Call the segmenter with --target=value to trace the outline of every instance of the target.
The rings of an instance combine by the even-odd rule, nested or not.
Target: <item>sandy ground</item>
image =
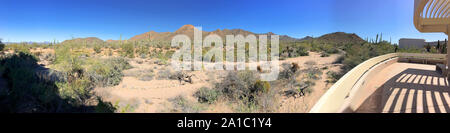
[[[95,88],[95,92],[103,98],[104,100],[109,101],[122,107],[128,106],[131,108],[124,112],[167,112],[172,106],[169,100],[170,99],[179,95],[183,95],[189,100],[194,102],[197,100],[192,96],[200,87],[213,87],[214,83],[221,80],[226,74],[226,71],[194,71],[188,73],[196,75],[193,78],[194,83],[192,84],[187,83],[181,84],[176,80],[161,80],[155,79],[148,81],[142,81],[132,76],[125,76],[120,84],[114,87],[100,88]],[[302,69],[305,62],[310,61],[315,61],[317,67],[321,68],[326,66],[329,69],[324,70],[321,79],[317,80],[312,92],[304,97],[294,99],[282,96],[281,109],[277,112],[307,112],[314,104],[326,91],[331,86],[326,83],[327,77],[326,72],[331,70],[334,71],[338,71],[340,66],[339,65],[331,64],[340,55],[332,55],[329,57],[320,57],[320,53],[312,53],[308,56],[287,59],[280,62],[280,65],[285,62],[291,63],[292,62],[298,63]],[[129,62],[134,68],[125,71],[124,73],[140,70],[153,69],[153,73],[158,73],[158,71],[167,66],[154,64],[151,60],[142,60],[142,63],[138,63],[138,59]],[[225,102],[218,102],[218,104],[211,105],[205,112],[232,112],[232,111]],[[275,88],[279,90],[284,88]]]

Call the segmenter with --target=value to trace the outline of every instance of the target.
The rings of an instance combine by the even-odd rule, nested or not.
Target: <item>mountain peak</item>
[[[68,40],[63,41],[62,43],[95,43],[99,44],[104,42],[104,41],[96,37],[87,37],[83,38],[76,38]]]
[[[318,39],[323,41],[332,42],[339,44],[354,43],[362,43],[366,41],[362,39],[359,36],[354,33],[336,32],[333,33],[327,34],[320,37]]]
[[[187,24],[188,25],[184,25],[176,31],[174,32],[177,33],[184,33],[188,31],[193,31],[194,27],[193,25]]]
[[[194,28],[194,26],[190,24],[186,24],[186,25],[181,26],[183,27]]]
[[[189,24],[185,24],[187,25],[184,25],[180,28],[178,29],[194,29],[194,26]]]

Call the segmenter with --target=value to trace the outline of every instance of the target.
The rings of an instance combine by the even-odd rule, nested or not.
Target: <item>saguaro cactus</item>
[[[375,44],[379,43],[378,42],[378,40],[379,34],[376,35]]]

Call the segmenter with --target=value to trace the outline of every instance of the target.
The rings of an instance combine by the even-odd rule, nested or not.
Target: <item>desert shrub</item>
[[[270,83],[266,81],[262,81],[258,79],[255,71],[230,71],[226,76],[221,82],[216,83],[215,89],[221,92],[222,96],[226,99],[235,103],[235,110],[239,112],[256,112],[260,111],[267,112],[267,108],[269,102],[263,100],[268,100],[260,97],[268,97],[275,94],[274,90],[271,89]]]
[[[11,55],[8,57],[1,59],[1,68],[4,68],[4,72],[3,76],[7,79],[10,90],[8,96],[0,96],[0,103],[8,103],[7,111],[10,112],[93,112],[95,107],[89,108],[86,104],[94,95],[91,91],[94,86],[82,66],[84,61],[77,58],[70,58],[73,56],[70,52],[65,55],[57,52],[59,56],[59,64],[56,65],[64,66],[59,76],[65,80],[61,80],[43,79],[41,74],[52,73],[53,70],[43,68],[38,65],[36,57],[29,54],[20,52],[20,53]]]
[[[328,44],[328,46],[326,43],[325,45],[321,45],[321,48],[320,46],[321,51],[322,51],[327,54],[335,54],[339,52],[339,50],[333,46]]]
[[[274,112],[278,111],[279,106],[280,98],[279,92],[275,89],[269,89],[267,92],[263,93],[256,98],[257,104],[257,109],[259,109],[259,112]]]
[[[169,101],[173,103],[174,109],[170,112],[175,112],[192,113],[197,113],[205,109],[204,107],[198,104],[193,103],[188,101],[184,96],[179,95],[173,98],[169,99]]]
[[[407,53],[424,53],[425,51],[425,49],[421,48],[423,49],[411,48],[405,48],[403,49],[399,49],[398,52]]]
[[[269,82],[265,81],[257,80],[252,88],[250,89],[252,93],[265,93],[269,92],[269,91],[271,87]]]
[[[73,107],[66,100],[62,99],[58,96],[58,90],[55,85],[50,82],[39,81],[35,74],[38,66],[37,61],[35,57],[29,54],[25,53],[17,53],[19,54],[8,55],[7,57],[0,59],[0,65],[4,69],[3,76],[7,80],[9,89],[8,90],[8,95],[0,95],[0,103],[5,103],[6,107],[2,110],[6,112],[50,112],[65,111],[73,109]],[[59,109],[57,108],[59,105]]]
[[[293,57],[303,56],[307,56],[309,55],[308,50],[305,46],[301,45],[291,45],[281,44],[280,47],[280,57],[281,59]]]
[[[117,107],[113,105],[109,102],[104,102],[101,98],[97,98],[97,102],[98,101],[96,108],[95,106],[95,112],[98,113],[114,113],[115,110],[117,110]]]
[[[306,75],[306,78],[314,80],[320,79],[322,74],[322,70],[320,68],[314,67],[310,67],[304,70],[304,71]]]
[[[343,63],[343,62],[345,58],[342,54],[341,56],[339,56],[335,61],[334,60],[332,64],[339,64]]]
[[[170,79],[172,74],[174,73],[169,69],[163,69],[159,71],[158,71],[157,75],[157,79],[159,80],[163,80]]]
[[[131,67],[128,63],[126,59],[121,58],[98,59],[94,58],[86,57],[83,52],[80,53],[70,48],[69,45],[60,45],[55,51],[56,59],[55,64],[55,68],[56,68],[67,76],[66,82],[61,82],[56,84],[60,90],[61,94],[59,94],[65,98],[74,100],[78,102],[83,103],[86,99],[90,99],[91,93],[92,88],[99,86],[111,86],[118,85],[122,79],[122,71]]]
[[[19,43],[21,44],[11,44],[7,45],[8,47],[17,53],[21,53],[19,52],[26,53],[30,53],[29,46],[30,48],[30,46],[24,43]]]
[[[153,69],[140,69],[136,70],[129,70],[124,72],[124,76],[127,76],[134,77],[142,81],[149,81],[153,80],[155,76],[154,71]]]
[[[43,55],[43,59],[49,61],[50,63],[54,63],[55,59],[56,58],[54,54],[50,53],[45,54]]]
[[[67,99],[73,103],[80,105],[84,104],[85,101],[90,98],[91,94],[90,92],[93,87],[93,85],[90,81],[88,77],[86,77],[83,65],[86,61],[78,56],[82,55],[71,50],[69,45],[60,45],[55,51],[55,57],[56,55],[55,63],[57,67],[64,75],[67,75],[66,80],[57,82],[54,84],[57,86],[59,94],[63,99]]]
[[[283,63],[282,66],[282,70],[279,75],[279,79],[295,79],[296,75],[297,77],[299,73],[298,73],[300,68],[299,68],[298,64],[288,63]]]
[[[136,52],[140,58],[146,58],[146,57],[149,52],[149,46],[148,46],[144,44],[138,44],[136,50]]]
[[[298,56],[308,56],[309,54],[306,48],[302,46],[299,47],[299,49],[298,47],[296,52]]]
[[[198,90],[198,91],[194,93],[194,96],[197,97],[198,101],[198,102],[202,103],[206,103],[211,104],[215,102],[221,94],[221,92],[215,89],[210,89],[206,87],[203,87]]]
[[[69,82],[57,82],[56,85],[58,88],[59,95],[64,99],[68,99],[69,100],[73,103],[75,103],[79,106],[85,103],[86,101],[87,100],[91,98],[91,94],[90,92],[93,86],[92,85],[88,78],[84,77],[79,77],[81,78],[76,78],[72,80]]]
[[[153,80],[155,75],[152,73],[145,73],[141,75],[138,79],[142,81],[149,81]]]
[[[89,77],[89,79],[97,85],[102,86],[113,86],[117,85],[121,82],[123,75],[123,70],[131,68],[131,66],[126,59],[118,57],[116,58],[110,58],[105,60],[101,60],[97,62],[93,63],[89,70],[87,70],[87,74]]]
[[[121,50],[122,50],[121,52],[122,56],[130,58],[134,58],[135,57],[134,52],[135,48],[134,50],[134,45],[133,43],[125,42],[127,43],[123,43],[121,46]]]
[[[55,64],[58,64],[59,69],[62,71],[66,72],[73,71],[69,69],[81,69],[81,66],[80,66],[83,60],[80,57],[82,53],[76,53],[72,50],[70,45],[66,44],[60,44],[55,50]]]
[[[193,82],[192,77],[195,75],[191,74],[190,74],[185,71],[173,71],[169,69],[165,68],[164,68],[160,70],[159,70],[157,74],[156,79],[161,80],[177,80],[181,83],[179,84],[184,84],[185,82],[190,83],[192,84]],[[142,72],[142,74],[135,76],[137,77],[144,78],[142,77],[152,78],[148,80],[152,80],[155,75],[153,74],[153,70],[150,71],[152,72]]]
[[[329,53],[325,52],[321,52],[321,56],[319,57],[329,57],[331,55]]]
[[[260,107],[255,100],[250,100],[250,98],[248,97],[244,97],[240,100],[236,101],[234,101],[236,105],[235,105],[233,109],[237,112],[242,113],[250,113],[261,112],[260,109]]]
[[[327,71],[328,80],[326,82],[330,83],[334,83],[338,81],[343,75],[343,74],[339,72],[329,71],[328,73]]]
[[[93,47],[93,50],[96,51],[94,52],[98,54],[101,53],[102,46],[99,44],[95,44]]]
[[[226,77],[219,83],[217,83],[215,88],[221,91],[228,98],[232,100],[236,100],[241,99],[245,97],[249,97],[251,93],[251,87],[253,87],[255,82],[257,81],[256,77],[257,77],[256,73],[252,71],[239,71],[237,72],[233,71],[228,73]]]

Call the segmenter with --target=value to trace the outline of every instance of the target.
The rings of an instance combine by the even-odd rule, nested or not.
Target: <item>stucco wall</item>
[[[426,44],[424,39],[403,39],[403,38],[399,40],[399,48],[405,49],[412,48],[418,48],[416,49],[424,48],[425,44]]]

